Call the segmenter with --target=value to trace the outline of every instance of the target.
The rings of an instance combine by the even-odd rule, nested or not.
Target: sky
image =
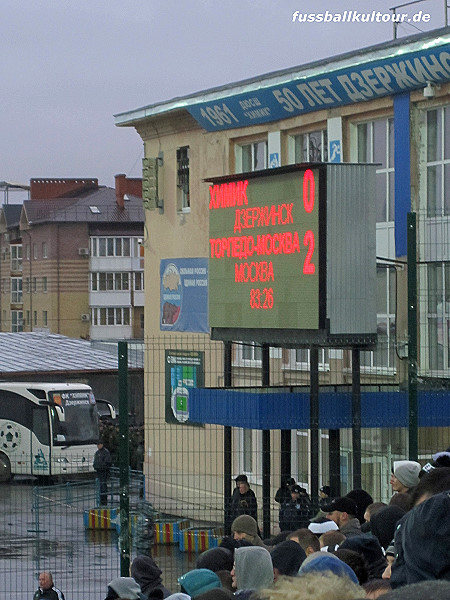
[[[388,22],[309,22],[293,21],[294,10],[308,15],[328,12],[334,16],[352,10],[360,14],[374,11],[389,15],[391,7],[403,4],[400,0],[116,0],[0,0],[2,31],[0,42],[0,180],[27,184],[32,177],[96,177],[101,185],[114,186],[114,174],[123,173],[130,177],[140,177],[144,143],[133,128],[116,127],[113,115],[165,100],[277,70],[304,64],[393,39],[393,25]],[[416,19],[399,26],[398,38],[443,27],[445,0],[425,0],[397,9]]]

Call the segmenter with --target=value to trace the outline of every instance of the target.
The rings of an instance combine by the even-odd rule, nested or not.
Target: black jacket
[[[109,472],[112,462],[110,453],[107,448],[103,447],[95,452],[93,464],[94,469],[98,472]]]
[[[412,509],[398,522],[394,542],[396,556],[392,568],[390,583],[393,588],[426,580],[450,580],[450,490],[435,495]]]
[[[250,489],[242,495],[238,490],[234,491],[233,496],[231,502],[230,512],[231,516],[231,521],[237,517],[241,515],[246,514],[252,516],[257,522],[257,501],[253,490]]]

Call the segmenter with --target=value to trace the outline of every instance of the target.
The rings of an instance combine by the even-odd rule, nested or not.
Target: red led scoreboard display
[[[209,238],[209,326],[213,328],[317,330],[323,328],[324,310],[321,294],[324,290],[324,261],[322,255],[325,250],[324,219],[326,171],[316,164],[291,167],[220,178],[212,180],[209,190],[210,233]]]

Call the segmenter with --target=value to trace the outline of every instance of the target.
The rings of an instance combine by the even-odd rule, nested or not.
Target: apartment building
[[[143,276],[143,233],[142,186],[141,179],[130,179],[123,175],[117,175],[115,189],[99,185],[97,179],[31,179],[30,184],[30,197],[20,205],[3,205],[0,214],[0,306],[1,330],[14,332],[44,330],[74,338],[99,340],[138,339],[143,337],[143,313],[144,299]]]

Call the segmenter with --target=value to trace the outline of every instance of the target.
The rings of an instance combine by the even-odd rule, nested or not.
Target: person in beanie
[[[190,571],[178,578],[178,583],[180,584],[182,592],[188,594],[193,599],[210,590],[222,588],[222,584],[217,574],[208,569],[195,569]]]
[[[223,547],[214,547],[216,548],[211,548],[203,552],[198,558],[196,564],[196,569],[205,568],[209,569],[215,572],[224,571],[230,571],[233,567],[233,552],[227,548]]]
[[[366,509],[369,505],[373,503],[373,498],[368,492],[363,489],[359,488],[352,490],[346,494],[346,497],[350,498],[355,501],[357,507],[357,511],[356,515],[361,525],[365,522],[364,515]]]
[[[258,533],[258,525],[254,518],[249,515],[239,515],[233,522],[231,526],[233,538],[238,541],[243,539],[255,546],[264,546],[264,544]]]
[[[393,492],[407,492],[416,486],[419,482],[419,474],[421,470],[421,464],[415,461],[402,460],[400,461],[394,461],[390,482]]]

